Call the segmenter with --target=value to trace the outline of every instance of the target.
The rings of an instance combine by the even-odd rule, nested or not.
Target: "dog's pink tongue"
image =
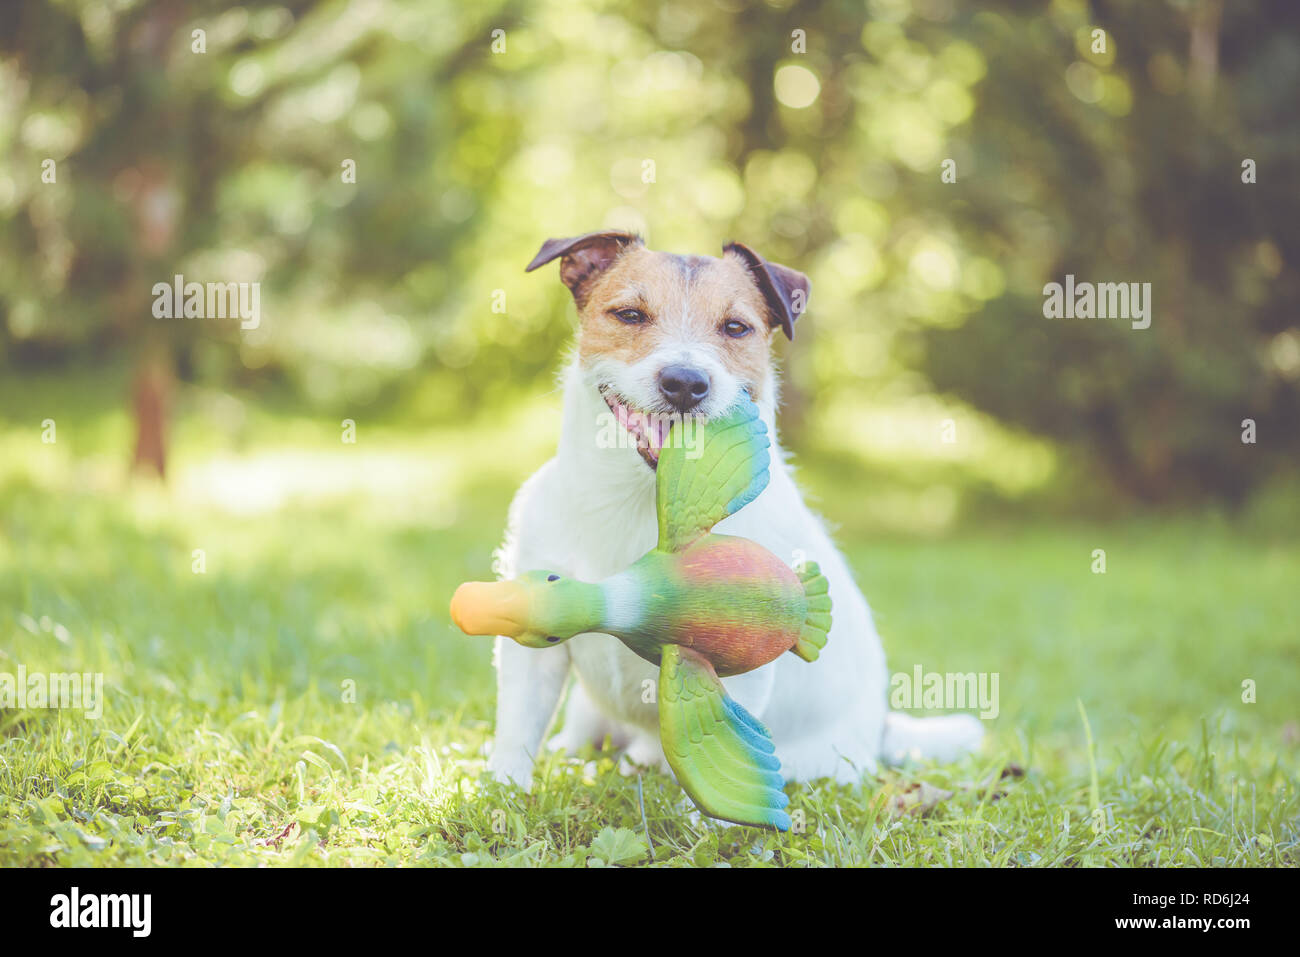
[[[622,426],[644,443],[645,450],[653,460],[657,461],[662,448],[672,424],[671,420],[668,416],[633,410],[620,402],[612,405]]]
[[[651,418],[645,413],[633,410],[622,403],[618,403],[616,413],[623,427],[636,436],[649,440],[649,434],[651,430]]]
[[[646,433],[651,448],[656,454],[657,459],[658,453],[662,448],[672,424],[670,419],[666,416],[660,415],[650,419]]]

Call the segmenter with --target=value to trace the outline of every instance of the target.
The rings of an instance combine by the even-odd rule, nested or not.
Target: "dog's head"
[[[729,410],[743,388],[759,403],[773,386],[769,344],[776,328],[792,339],[795,321],[807,306],[809,283],[802,273],[765,260],[742,243],[727,244],[721,258],[677,255],[648,250],[637,236],[622,232],[598,232],[572,238],[547,240],[526,270],[530,271],[559,258],[561,278],[572,294],[579,314],[578,358],[591,387],[598,390],[621,425],[633,436],[642,458],[653,468],[670,425],[684,415],[713,417]]]

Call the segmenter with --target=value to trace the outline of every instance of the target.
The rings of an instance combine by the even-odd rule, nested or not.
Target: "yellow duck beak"
[[[489,636],[501,635],[516,638],[527,630],[529,603],[526,589],[516,581],[470,582],[458,587],[451,601],[450,612],[453,621],[465,634]]]

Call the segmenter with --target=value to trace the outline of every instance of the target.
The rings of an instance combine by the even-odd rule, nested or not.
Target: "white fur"
[[[848,783],[875,769],[878,761],[931,756],[947,760],[978,745],[983,729],[971,715],[921,719],[886,712],[886,662],[869,606],[819,519],[804,504],[776,440],[773,402],[777,387],[770,371],[760,408],[772,439],[771,481],[756,500],[718,525],[718,531],[751,538],[790,563],[801,553],[818,564],[829,581],[834,620],[827,645],[813,664],[788,653],[753,672],[723,679],[729,694],[770,728],[785,777],[795,781],[827,776]],[[606,359],[571,363],[564,375],[564,418],[558,453],[523,484],[511,505],[507,538],[499,554],[504,577],[539,568],[594,582],[622,571],[657,544],[653,473],[632,447],[602,448],[596,437],[609,412],[597,387],[611,384],[623,397],[649,410],[657,402],[652,375],[667,362],[687,357],[711,373],[712,391],[704,411],[711,416],[728,407],[740,387],[703,344],[680,341],[631,367]],[[606,634],[584,634],[552,649],[530,649],[502,637],[495,642],[498,685],[496,740],[487,766],[496,777],[529,787],[535,760],[571,673],[577,678],[569,697],[563,729],[550,746],[571,749],[609,737],[631,763],[667,768],[659,742],[656,704],[645,690],[655,688],[658,669]]]

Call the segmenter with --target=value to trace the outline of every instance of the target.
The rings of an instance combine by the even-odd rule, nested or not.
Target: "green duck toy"
[[[458,588],[451,602],[451,619],[468,635],[505,635],[528,647],[546,648],[588,631],[612,634],[645,660],[659,665],[658,708],[663,751],[681,786],[704,814],[736,823],[789,830],[783,779],[768,728],[727,695],[719,678],[748,672],[789,651],[810,662],[816,660],[831,628],[829,585],[814,562],[796,571],[751,539],[711,533],[712,527],[756,498],[769,481],[768,430],[751,398],[745,393],[725,418],[697,422],[696,442],[687,449],[675,422],[661,451],[656,476],[658,545],[625,571],[594,584],[535,570],[508,581],[465,583]]]

